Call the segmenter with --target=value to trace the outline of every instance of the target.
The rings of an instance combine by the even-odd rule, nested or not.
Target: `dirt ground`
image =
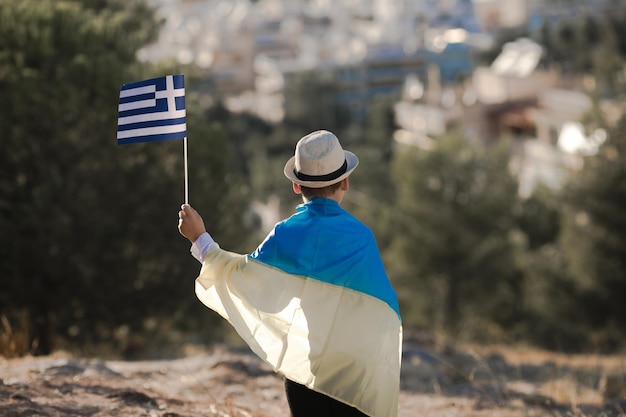
[[[28,357],[8,360],[0,358],[0,416],[78,416],[101,417],[107,416],[192,417],[280,417],[289,415],[283,389],[283,380],[251,353],[245,350],[221,348],[171,360],[135,361],[116,361],[76,358],[64,353],[43,357]],[[626,416],[626,357],[565,357],[530,351],[513,351],[478,349],[461,350],[424,345],[412,342],[404,345],[399,417],[426,416],[434,417],[475,416],[510,417],[547,416]]]

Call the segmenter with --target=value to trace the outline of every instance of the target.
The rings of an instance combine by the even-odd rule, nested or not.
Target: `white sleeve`
[[[204,257],[208,251],[219,248],[219,246],[207,232],[206,232],[201,235],[198,238],[192,245],[190,250],[192,255],[200,262],[202,262]]]

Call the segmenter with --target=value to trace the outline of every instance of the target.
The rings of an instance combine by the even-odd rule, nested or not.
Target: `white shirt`
[[[204,257],[208,251],[219,248],[219,244],[213,240],[213,239],[206,231],[203,234],[199,236],[195,242],[192,245],[190,250],[192,255],[200,262],[202,262]]]

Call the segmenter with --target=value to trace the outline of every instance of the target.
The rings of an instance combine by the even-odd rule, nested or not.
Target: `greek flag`
[[[117,145],[134,143],[186,138],[186,120],[184,75],[169,75],[163,77],[140,81],[122,85],[120,92],[118,114]]]

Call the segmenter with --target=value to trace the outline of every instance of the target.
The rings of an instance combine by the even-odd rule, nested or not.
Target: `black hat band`
[[[322,175],[308,175],[303,173],[297,172],[295,168],[293,170],[294,174],[299,180],[303,181],[320,182],[331,181],[338,178],[342,175],[347,171],[347,160],[344,159],[343,165],[337,170],[328,174]]]

